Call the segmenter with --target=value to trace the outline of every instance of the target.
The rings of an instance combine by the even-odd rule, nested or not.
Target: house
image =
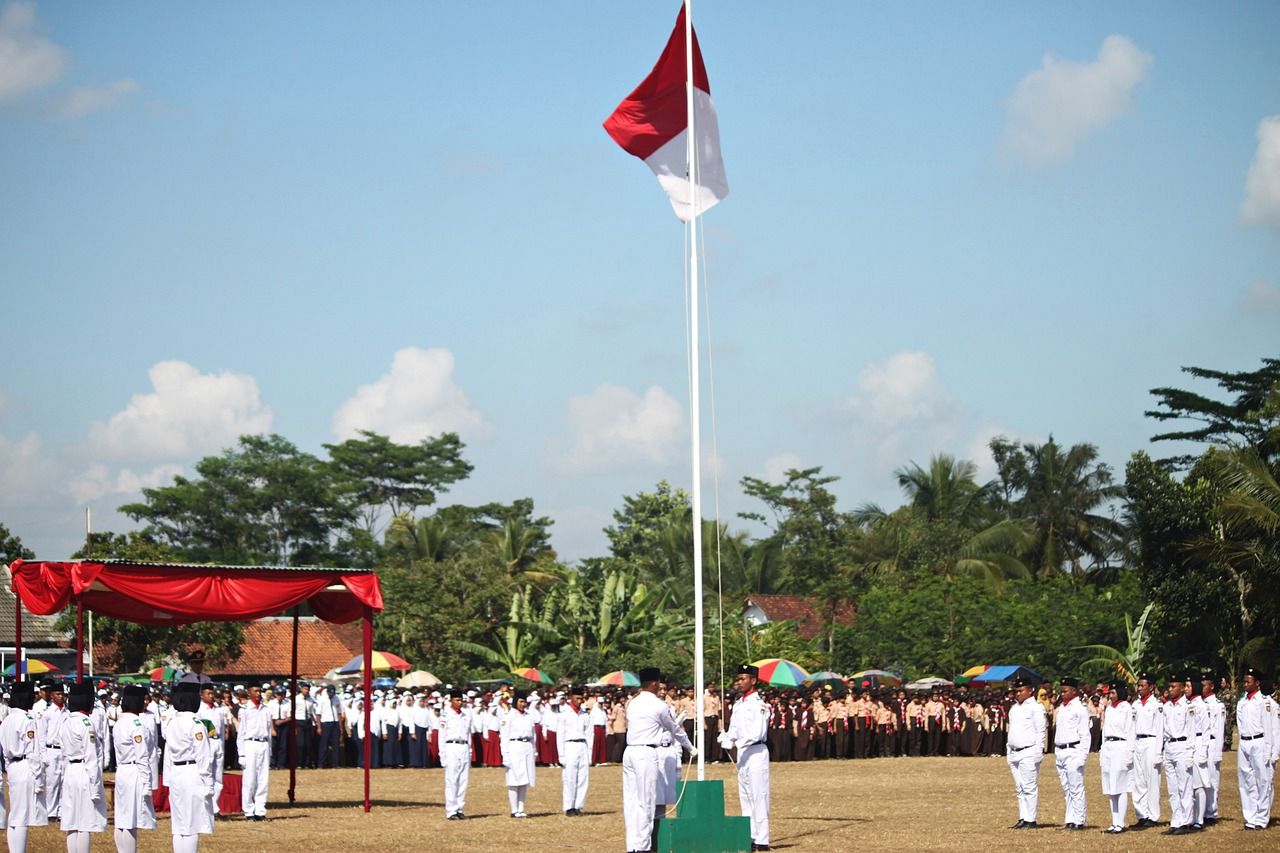
[[[755,627],[785,621],[796,622],[798,636],[810,641],[823,633],[824,621],[828,618],[829,604],[815,597],[783,595],[751,595],[745,601],[744,617],[748,624]],[[852,625],[856,617],[856,605],[843,601],[836,608],[833,622],[838,625]]]

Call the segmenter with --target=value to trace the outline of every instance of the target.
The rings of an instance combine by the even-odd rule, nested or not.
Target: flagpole
[[[695,637],[694,667],[695,717],[695,745],[697,756],[697,780],[705,780],[705,685],[704,662],[702,539],[700,447],[700,367],[697,220],[698,211],[696,142],[694,92],[693,34],[691,0],[685,0],[686,97],[687,103],[687,161],[690,202],[689,230],[690,320],[691,372],[690,377],[692,468],[692,505]]]

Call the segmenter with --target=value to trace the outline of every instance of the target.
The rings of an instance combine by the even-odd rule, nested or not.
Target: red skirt
[[[499,731],[494,730],[485,732],[484,751],[484,765],[491,767],[502,767],[502,757]]]
[[[594,727],[594,737],[592,745],[592,749],[591,764],[603,764],[608,762],[608,756],[606,742],[606,726],[600,725]]]
[[[556,732],[543,729],[539,740],[538,759],[543,765],[553,765],[558,763],[558,749],[556,736]]]
[[[439,733],[438,729],[432,729],[428,735],[427,743],[428,757],[429,755],[428,766],[440,766],[439,755]]]

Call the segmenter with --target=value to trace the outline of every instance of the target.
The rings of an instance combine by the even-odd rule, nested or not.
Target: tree
[[[461,457],[465,446],[456,433],[446,432],[437,437],[429,437],[415,444],[399,444],[372,431],[360,430],[360,438],[349,439],[339,444],[325,444],[337,489],[357,506],[365,528],[372,535],[376,535],[377,518],[384,515],[393,518],[415,515],[417,509],[434,504],[441,492],[470,475],[474,468]]]
[[[197,645],[203,647],[211,663],[220,664],[240,656],[244,636],[242,624],[232,622],[202,622],[181,625],[147,626],[103,616],[94,616],[95,642],[114,648],[110,659],[96,661],[101,666],[123,672],[136,672],[170,662],[180,662],[185,650]],[[72,555],[73,559],[117,559],[148,562],[176,562],[182,559],[174,550],[139,532],[123,534],[103,531],[92,534],[86,546]],[[69,608],[59,617],[58,628],[69,631],[75,631],[75,609]]]
[[[1202,424],[1197,428],[1171,431],[1153,436],[1152,441],[1179,440],[1251,449],[1265,461],[1274,460],[1280,452],[1280,408],[1268,404],[1268,400],[1274,400],[1280,387],[1280,358],[1262,358],[1262,367],[1254,371],[1229,372],[1185,366],[1181,370],[1198,379],[1212,380],[1230,396],[1226,403],[1185,389],[1166,387],[1152,389],[1150,393],[1158,398],[1155,409],[1145,411],[1145,415],[1160,421],[1192,420]],[[1197,458],[1192,454],[1182,454],[1160,461],[1164,465],[1180,469],[1189,467]]]
[[[314,456],[301,452],[282,436],[241,436],[237,448],[201,460],[195,466],[198,478],[175,477],[172,485],[143,489],[144,502],[122,506],[119,511],[143,523],[146,537],[175,549],[186,560],[197,562],[300,565],[329,562],[334,541],[352,520],[352,512],[338,497],[330,469]]]
[[[611,555],[623,559],[653,560],[661,549],[661,539],[672,517],[679,517],[691,510],[690,496],[682,489],[673,489],[667,481],[661,480],[652,492],[643,492],[623,497],[624,507],[613,512],[615,526],[606,527],[604,531],[609,540]]]
[[[1146,624],[1155,606],[1153,603],[1146,605],[1135,627],[1130,614],[1125,613],[1125,631],[1126,645],[1123,651],[1107,644],[1095,644],[1080,646],[1081,650],[1093,653],[1097,656],[1083,661],[1081,666],[1086,668],[1091,666],[1102,665],[1107,673],[1117,675],[1125,679],[1130,685],[1136,685],[1139,673],[1147,669],[1149,638]]]
[[[24,546],[18,536],[10,532],[4,524],[0,522],[0,564],[6,567],[16,559],[35,559],[35,554]]]
[[[1069,567],[1073,575],[1081,576],[1088,569],[1106,565],[1110,556],[1123,546],[1126,535],[1125,526],[1115,518],[1098,513],[1098,509],[1125,496],[1123,487],[1112,482],[1111,468],[1097,461],[1098,449],[1092,444],[1077,444],[1065,451],[1051,438],[1044,444],[1027,443],[1020,447],[1000,436],[989,443],[999,471],[1001,500],[1010,517],[1027,520],[1034,531],[1034,540],[1026,559],[1041,576],[1049,576]]]

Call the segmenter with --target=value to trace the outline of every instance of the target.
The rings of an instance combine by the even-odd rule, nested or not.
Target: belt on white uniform
[[[465,744],[469,742],[465,740],[459,740],[453,739],[455,740],[446,740],[445,742],[448,744]]]
[[[633,746],[637,747],[654,748],[659,748],[661,744],[651,743],[642,744],[640,743],[628,743],[627,746],[629,747]]]
[[[26,760],[27,756],[23,755],[18,756],[14,756],[10,758],[6,759],[6,763],[10,764]]]
[[[188,760],[184,761],[173,761],[172,764],[174,766],[181,766],[192,765],[196,763],[195,760]]]
[[[1060,749],[1065,749],[1077,747],[1082,742],[1078,740],[1078,741],[1067,743],[1059,743],[1055,744],[1055,748]]]
[[[1125,738],[1112,736],[1105,736],[1103,741],[1110,742],[1117,742],[1126,740]]]
[[[1155,734],[1137,734],[1136,736],[1138,739],[1151,738],[1157,737]]]
[[[1011,747],[1009,751],[1014,751],[1014,752],[1032,748],[1036,744],[1029,744],[1029,745],[1018,747]]]
[[[513,737],[507,739],[511,741],[528,742],[531,740],[529,737]]]
[[[586,744],[586,739],[581,738],[579,739],[566,739],[566,742],[571,743],[581,743]]]
[[[1247,736],[1243,735],[1240,735],[1240,740],[1252,740],[1262,738],[1265,736],[1261,733],[1254,735]]]
[[[1182,736],[1180,737],[1170,737],[1166,738],[1166,742],[1182,742],[1188,740],[1188,736]]]
[[[247,737],[244,739],[248,741],[261,742],[267,742],[269,738],[261,737]]]

